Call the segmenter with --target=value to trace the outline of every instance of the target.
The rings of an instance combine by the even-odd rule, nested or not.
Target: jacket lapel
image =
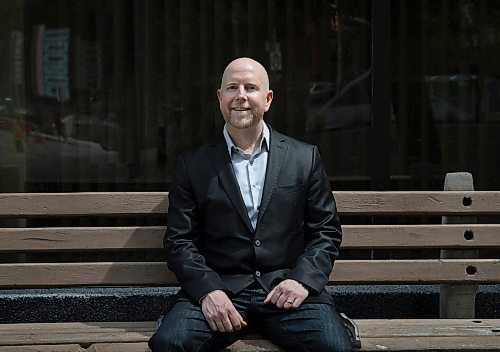
[[[227,146],[223,137],[222,136],[213,142],[212,147],[210,151],[212,162],[215,168],[217,174],[233,206],[249,230],[253,232],[253,228],[247,213],[245,204],[233,170],[230,158],[228,153]]]
[[[258,217],[258,221],[262,218],[270,201],[276,187],[278,179],[280,175],[288,147],[280,134],[276,132],[268,125],[270,130],[270,144],[268,160],[263,193]]]

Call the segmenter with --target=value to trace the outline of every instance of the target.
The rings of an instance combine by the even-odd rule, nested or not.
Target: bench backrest
[[[3,220],[10,227],[0,227],[0,288],[33,287],[177,285],[175,277],[160,258],[163,238],[165,228],[162,224],[168,209],[168,194],[163,192],[118,192],[112,193],[0,194],[0,224]],[[341,258],[337,261],[330,278],[332,282],[345,284],[398,283],[500,283],[500,259],[489,252],[500,247],[500,224],[475,224],[472,216],[500,215],[500,192],[469,191],[465,192],[334,192],[343,225],[344,235]],[[434,253],[439,249],[484,250],[479,259],[464,255],[464,259],[442,259]],[[406,255],[374,260],[367,253],[379,249],[413,250],[410,256]],[[462,216],[469,224],[441,224],[441,216]],[[145,255],[138,261],[133,255],[131,260],[121,253],[154,252],[160,255]],[[86,257],[83,262],[76,253],[103,253],[107,254]],[[47,253],[54,253],[58,261],[48,260]],[[130,226],[129,218],[142,224]],[[37,253],[46,255],[27,260]],[[423,256],[415,257],[420,251]]]

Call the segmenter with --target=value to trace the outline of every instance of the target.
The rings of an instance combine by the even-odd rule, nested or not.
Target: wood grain
[[[0,346],[0,352],[85,352],[88,351],[79,345],[77,344],[66,345],[68,344],[63,345],[57,344],[59,345],[33,345],[25,346],[27,345],[19,346]],[[150,351],[149,349],[144,351]]]
[[[374,319],[362,319],[356,321],[362,333],[362,351],[419,351],[423,350],[448,351],[493,351],[500,346],[500,319],[491,319],[480,321],[461,319],[396,319],[392,320]],[[147,342],[154,330],[155,322],[129,322],[127,323],[60,323],[28,324],[0,324],[0,347],[1,352],[36,351],[44,352],[53,351],[66,351],[62,348],[50,349],[52,343],[57,340],[70,348],[75,348],[75,344],[90,345],[86,351],[107,352],[148,351]],[[263,340],[257,335],[252,335],[237,342],[225,351],[233,352],[250,351],[272,352],[281,351],[268,341]],[[23,350],[18,348],[4,346],[22,346],[30,346]],[[68,349],[67,351],[80,351],[77,349]],[[46,350],[42,344],[46,344]]]
[[[112,192],[83,192],[81,193],[9,193],[0,194],[0,216],[19,217],[75,216],[114,216],[156,214],[166,214],[168,207],[168,194],[164,192],[128,192],[124,193]]]
[[[163,248],[163,238],[165,231],[165,227],[161,226],[155,227],[156,226],[145,227],[68,227],[46,228],[0,228],[0,237],[2,245],[0,252],[17,251],[27,252],[32,251],[106,251],[161,249]]]
[[[409,328],[417,336],[424,336],[428,334],[430,329],[435,331],[436,336],[458,336],[452,331],[462,331],[461,336],[471,333],[477,334],[482,336],[487,335],[497,336],[500,332],[493,332],[490,330],[500,329],[500,319],[355,319],[365,337],[405,336]],[[79,331],[83,333],[119,333],[123,331],[130,331],[152,333],[156,327],[156,321],[145,321],[137,322],[75,322],[53,323],[12,323],[0,324],[0,336],[4,333],[9,334],[13,332],[18,332],[40,334],[51,333],[55,331],[62,334],[72,334]],[[250,338],[256,338],[253,334]]]
[[[68,227],[46,228],[0,228],[1,252],[15,251],[19,252],[42,251],[96,251],[149,250],[162,249],[165,227],[161,226],[141,227]],[[344,237],[342,244],[342,249],[375,249],[379,248],[390,249],[431,248],[491,248],[500,247],[500,225],[486,224],[478,225],[344,225],[343,227]]]
[[[492,283],[500,281],[500,259],[434,259],[432,260],[347,260],[337,261],[330,276],[330,281],[336,283],[364,284],[369,283],[378,283],[382,284],[391,283],[421,283],[425,284],[434,283]],[[470,274],[466,273],[468,268],[475,268],[475,274]]]
[[[136,343],[102,343],[92,344],[85,352],[151,352],[146,342],[138,342]]]
[[[103,263],[93,262],[91,263],[32,263],[10,264],[0,264],[0,287],[59,287],[82,286],[129,286],[152,285],[171,285],[177,283],[175,276],[168,269],[165,263],[149,262],[119,262],[115,263],[105,262]]]
[[[177,285],[175,277],[168,269],[165,263],[159,262],[110,262],[93,263],[34,263],[0,264],[0,287],[6,288],[23,287],[59,287],[82,286],[129,286],[152,285]],[[500,281],[500,259],[453,259],[441,260],[338,260],[330,277],[331,282],[340,284],[405,283],[491,283]],[[475,267],[476,272],[472,274],[467,274],[467,268]]]
[[[342,245],[342,249],[375,249],[379,248],[394,249],[429,248],[491,248],[500,247],[500,225],[492,224],[447,225],[344,225],[343,228],[344,235]]]
[[[339,205],[340,214],[365,215],[375,214],[380,215],[408,215],[412,214],[417,215],[459,215],[496,214],[500,213],[500,192],[496,191],[470,191],[466,192],[442,191],[433,192],[417,191],[407,192],[405,191],[401,192],[334,192],[335,197]],[[463,203],[464,198],[470,199],[471,205],[466,207]]]
[[[6,193],[0,194],[0,217],[36,217],[59,216],[118,216],[133,215],[166,214],[168,207],[168,192],[89,192],[87,193]],[[455,192],[451,191],[427,192],[333,192],[336,198],[339,212],[345,215],[367,215],[371,214],[384,215],[410,214],[419,215],[451,215],[500,214],[500,191],[473,191]],[[463,203],[464,197],[470,199],[471,204],[466,207]]]
[[[392,351],[405,352],[433,351],[446,352],[469,351],[498,352],[500,344],[500,337],[492,336],[470,336],[448,337],[422,337],[404,336],[406,337],[388,338],[367,338],[362,340],[362,347],[361,351],[368,352]]]

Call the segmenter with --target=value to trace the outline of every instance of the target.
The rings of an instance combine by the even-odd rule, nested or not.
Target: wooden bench
[[[384,250],[410,250],[409,259],[338,259],[330,278],[332,285],[417,284],[442,284],[442,317],[433,319],[399,319],[397,311],[393,312],[396,319],[355,319],[361,333],[361,351],[459,351],[500,351],[500,319],[479,319],[474,316],[474,299],[478,284],[500,284],[500,261],[492,249],[500,247],[500,224],[452,224],[464,220],[474,223],[474,215],[500,215],[500,192],[461,191],[435,192],[334,192],[344,225],[343,253]],[[14,289],[78,287],[176,286],[176,280],[163,261],[142,259],[130,261],[119,256],[125,253],[160,252],[165,226],[158,226],[168,209],[167,193],[122,193],[0,194],[0,219],[18,225],[0,228],[2,263],[0,267],[0,287],[5,294]],[[155,321],[141,322],[12,323],[0,324],[0,351],[148,351],[147,342],[155,328]],[[280,351],[276,347],[254,334],[230,347],[229,351]],[[29,261],[36,253],[56,253],[64,262]],[[442,258],[425,255],[421,259],[411,257],[423,249],[433,251],[440,250]],[[74,253],[97,253],[95,259],[83,259]],[[117,253],[112,261],[103,261],[108,252]],[[138,219],[139,225],[130,226],[128,218]],[[459,309],[454,310],[447,306],[450,302]],[[445,216],[443,225],[437,216]],[[4,258],[15,258],[10,263]],[[429,224],[421,223],[424,218]]]

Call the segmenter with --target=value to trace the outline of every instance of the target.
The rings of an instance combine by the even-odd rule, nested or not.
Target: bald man
[[[352,344],[330,296],[325,290],[334,261],[338,257],[342,234],[335,203],[317,148],[286,136],[272,129],[263,119],[274,98],[266,70],[260,63],[249,58],[237,58],[225,68],[217,94],[225,125],[218,138],[192,151],[178,157],[169,197],[170,203],[164,244],[168,266],[175,274],[181,287],[175,304],[149,342],[152,352],[199,351],[219,351],[245,335],[251,327],[287,351],[352,351]]]

